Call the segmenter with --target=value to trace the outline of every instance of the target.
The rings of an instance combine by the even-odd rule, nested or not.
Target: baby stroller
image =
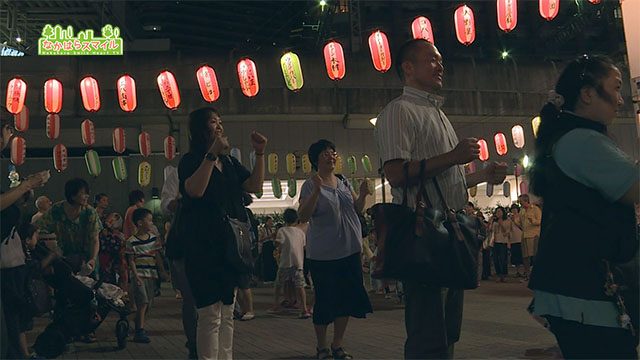
[[[45,282],[55,290],[55,305],[53,311],[53,320],[37,338],[33,348],[38,355],[48,358],[54,358],[62,354],[65,350],[66,344],[76,337],[83,336],[95,331],[111,311],[118,312],[119,318],[115,327],[118,348],[123,350],[126,346],[129,327],[127,318],[129,311],[121,299],[123,291],[117,286],[97,281],[87,277],[74,275],[75,270],[79,270],[79,264],[71,259],[59,258],[52,263],[53,274],[44,276]],[[50,251],[45,248],[39,248],[38,251]],[[48,296],[48,294],[41,294],[38,296]]]

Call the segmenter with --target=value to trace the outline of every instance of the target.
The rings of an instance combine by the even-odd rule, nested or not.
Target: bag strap
[[[446,211],[451,209],[448,205],[442,192],[436,177],[435,177],[432,179],[439,197],[444,207],[445,212]]]

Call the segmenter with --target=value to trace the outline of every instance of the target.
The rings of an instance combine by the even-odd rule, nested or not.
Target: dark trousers
[[[495,243],[493,248],[494,262],[495,271],[497,275],[502,276],[507,275],[508,269],[508,263],[507,244],[503,243]]]
[[[407,337],[404,350],[405,359],[448,359],[453,357],[453,346],[459,339],[462,320],[464,290],[450,289],[429,286],[409,281],[403,282],[406,297],[405,322]]]
[[[482,279],[484,280],[488,279],[491,275],[491,250],[492,249],[488,248],[482,250]]]
[[[631,333],[625,329],[608,327],[587,325],[555,317],[547,316],[550,324],[550,329],[554,334],[565,359],[637,359],[638,357],[635,344],[635,340]]]

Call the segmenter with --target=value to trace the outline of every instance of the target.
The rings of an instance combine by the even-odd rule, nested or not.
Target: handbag
[[[233,237],[228,237],[230,241],[229,241],[226,248],[227,252],[227,259],[234,268],[241,274],[247,274],[253,272],[255,261],[252,250],[252,238],[253,236],[251,224],[249,221],[244,222],[234,218],[227,217],[230,226],[233,232]]]
[[[372,277],[415,281],[435,286],[462,289],[473,289],[477,287],[478,256],[481,244],[477,236],[477,223],[474,218],[449,208],[436,179],[433,181],[444,210],[436,209],[428,198],[424,185],[424,177],[425,159],[420,163],[420,181],[415,211],[407,206],[407,180],[404,189],[402,205],[386,203],[376,204],[372,209],[375,225],[378,253],[372,273]],[[408,162],[404,163],[405,180],[408,179]]]

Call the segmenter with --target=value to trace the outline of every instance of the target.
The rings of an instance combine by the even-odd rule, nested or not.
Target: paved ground
[[[530,291],[515,279],[509,279],[508,283],[500,284],[490,281],[483,281],[478,289],[466,293],[462,335],[455,352],[455,358],[511,358],[544,359],[557,357],[554,338],[525,311],[531,296]],[[310,359],[315,355],[313,330],[311,320],[296,319],[296,314],[269,314],[265,311],[272,303],[272,288],[254,289],[257,318],[246,322],[236,321],[234,355],[235,359]],[[110,316],[97,331],[98,342],[93,344],[76,343],[63,357],[67,359],[84,359],[88,358],[113,359],[186,359],[185,338],[182,332],[179,304],[168,284],[164,284],[162,296],[157,298],[146,327],[152,339],[150,344],[129,343],[125,350],[115,351],[114,327],[116,316]],[[345,346],[357,359],[398,359],[402,357],[404,337],[404,314],[402,306],[392,299],[385,299],[383,295],[371,295],[375,313],[365,320],[352,320],[349,325]],[[47,324],[47,318],[36,319],[36,327],[29,337],[33,342],[34,336]]]

